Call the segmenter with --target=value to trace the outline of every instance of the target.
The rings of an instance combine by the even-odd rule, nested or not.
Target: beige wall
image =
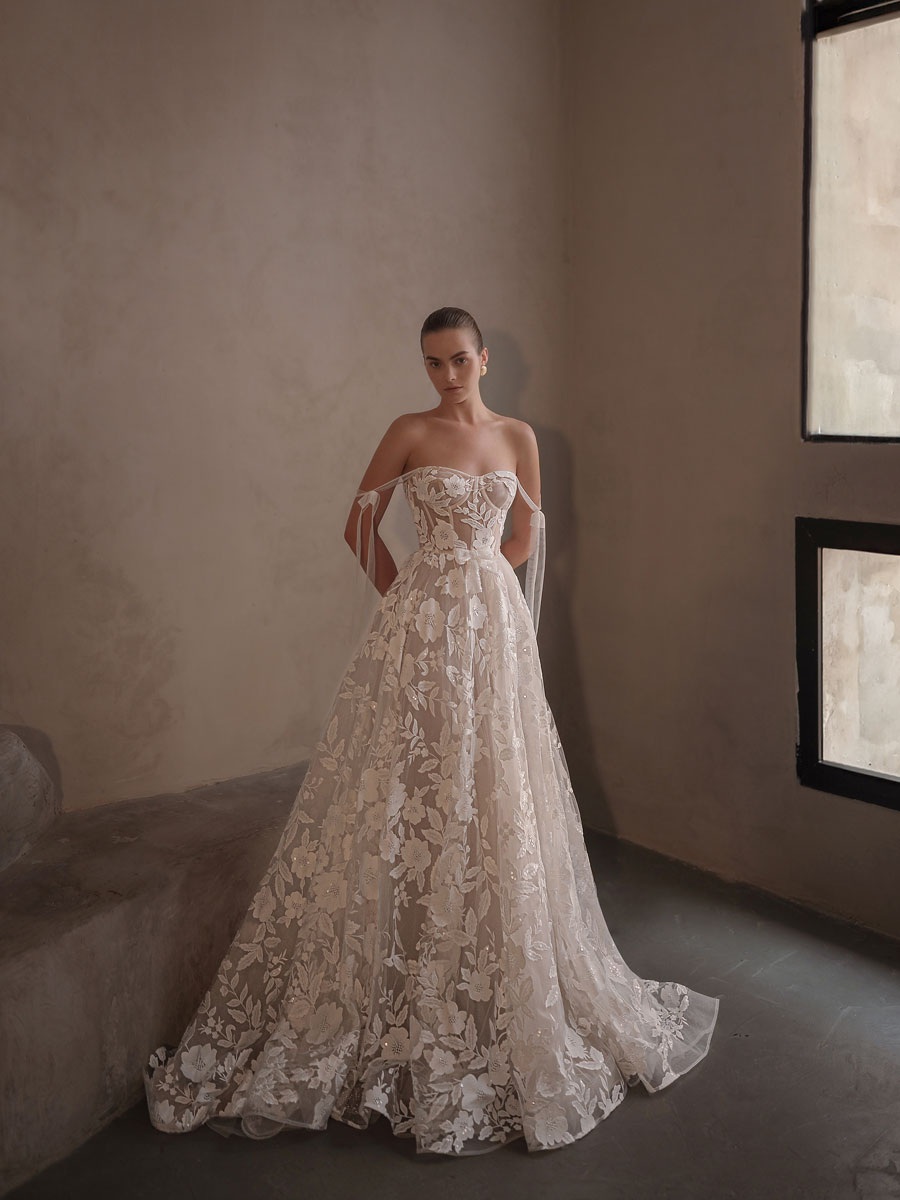
[[[447,303],[473,310],[494,355],[483,392],[489,405],[537,421],[560,402],[564,273],[558,4],[541,0],[457,0],[451,5],[405,0],[154,0],[153,4],[116,0],[10,0],[0,8],[0,82],[5,129],[0,309],[4,365],[0,487],[2,559],[8,570],[1,597],[0,721],[46,730],[60,760],[66,810],[193,785],[302,760],[308,754],[347,659],[346,631],[356,564],[341,535],[353,495],[376,442],[395,415],[438,402],[422,368],[417,332],[428,311]]]
[[[588,750],[579,754],[581,797],[585,821],[648,847],[900,936],[895,880],[900,841],[900,813],[799,786],[795,771],[796,713],[793,520],[795,515],[900,521],[896,445],[802,443],[800,430],[803,73],[798,3],[764,0],[752,7],[702,0],[674,6],[655,0],[637,5],[572,2],[565,27],[571,164],[570,423],[573,469],[568,504],[577,515],[577,552],[565,566],[576,589],[572,620],[577,677],[566,701],[566,714],[584,706]]]
[[[748,20],[738,5],[515,0],[320,2],[17,3],[0,9],[0,68],[13,153],[4,157],[13,202],[3,222],[4,438],[2,450],[3,562],[14,564],[0,614],[9,639],[0,680],[0,719],[47,730],[61,759],[67,809],[182,787],[298,760],[309,752],[347,656],[340,639],[355,564],[340,537],[350,497],[378,436],[397,412],[434,403],[417,356],[416,329],[431,307],[459,302],[479,316],[492,354],[487,403],[532,421],[541,440],[549,561],[540,637],[543,669],[587,825],[900,935],[889,884],[900,845],[900,814],[797,785],[793,559],[794,514],[900,520],[895,446],[803,444],[799,435],[802,94],[799,4],[763,0]]]

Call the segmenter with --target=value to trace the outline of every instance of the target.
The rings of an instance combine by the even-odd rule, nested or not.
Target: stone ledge
[[[305,763],[174,794],[122,802],[61,815],[30,850],[0,875],[0,1053],[5,1083],[0,1103],[0,1196],[72,1151],[143,1096],[142,1069],[147,1056],[159,1043],[177,1043],[226,951],[274,851],[307,769]]]

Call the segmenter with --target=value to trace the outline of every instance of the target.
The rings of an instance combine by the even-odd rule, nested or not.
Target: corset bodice
[[[460,563],[476,558],[503,571],[500,548],[507,514],[519,493],[531,510],[531,531],[525,582],[525,598],[537,631],[544,569],[544,513],[524,489],[514,470],[496,469],[477,475],[444,465],[424,465],[411,469],[373,489],[357,491],[356,554],[371,582],[375,582],[375,519],[369,521],[366,554],[363,559],[363,515],[368,510],[375,514],[382,501],[381,493],[401,483],[415,527],[418,544],[401,568],[415,569],[422,563],[444,570],[449,559]]]
[[[404,479],[405,491],[418,534],[420,549],[463,559],[473,554],[491,557],[499,554],[506,514],[516,494],[516,474],[510,470],[496,470],[480,475],[472,475],[451,468],[427,466],[412,470]]]

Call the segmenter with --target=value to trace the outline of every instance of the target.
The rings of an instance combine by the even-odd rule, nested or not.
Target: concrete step
[[[72,1151],[143,1097],[142,1069],[149,1053],[161,1043],[176,1044],[225,954],[275,848],[307,769],[305,763],[194,789],[61,814],[32,847],[0,875],[0,1195]]]

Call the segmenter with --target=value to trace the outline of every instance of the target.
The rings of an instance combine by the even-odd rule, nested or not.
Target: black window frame
[[[801,391],[800,434],[803,442],[859,442],[892,443],[900,442],[900,435],[817,433],[808,432],[809,316],[811,251],[810,244],[810,192],[812,184],[812,137],[813,47],[817,35],[862,23],[900,17],[900,0],[806,0],[801,20],[801,31],[804,43],[804,117],[802,213],[803,231],[803,281],[801,323]]]
[[[822,667],[821,611],[821,552],[823,548],[873,552],[900,556],[900,525],[881,523],[796,516],[795,524],[796,655],[799,739],[796,745],[797,773],[801,785],[900,811],[900,779],[854,767],[836,765],[822,761],[821,671]]]

